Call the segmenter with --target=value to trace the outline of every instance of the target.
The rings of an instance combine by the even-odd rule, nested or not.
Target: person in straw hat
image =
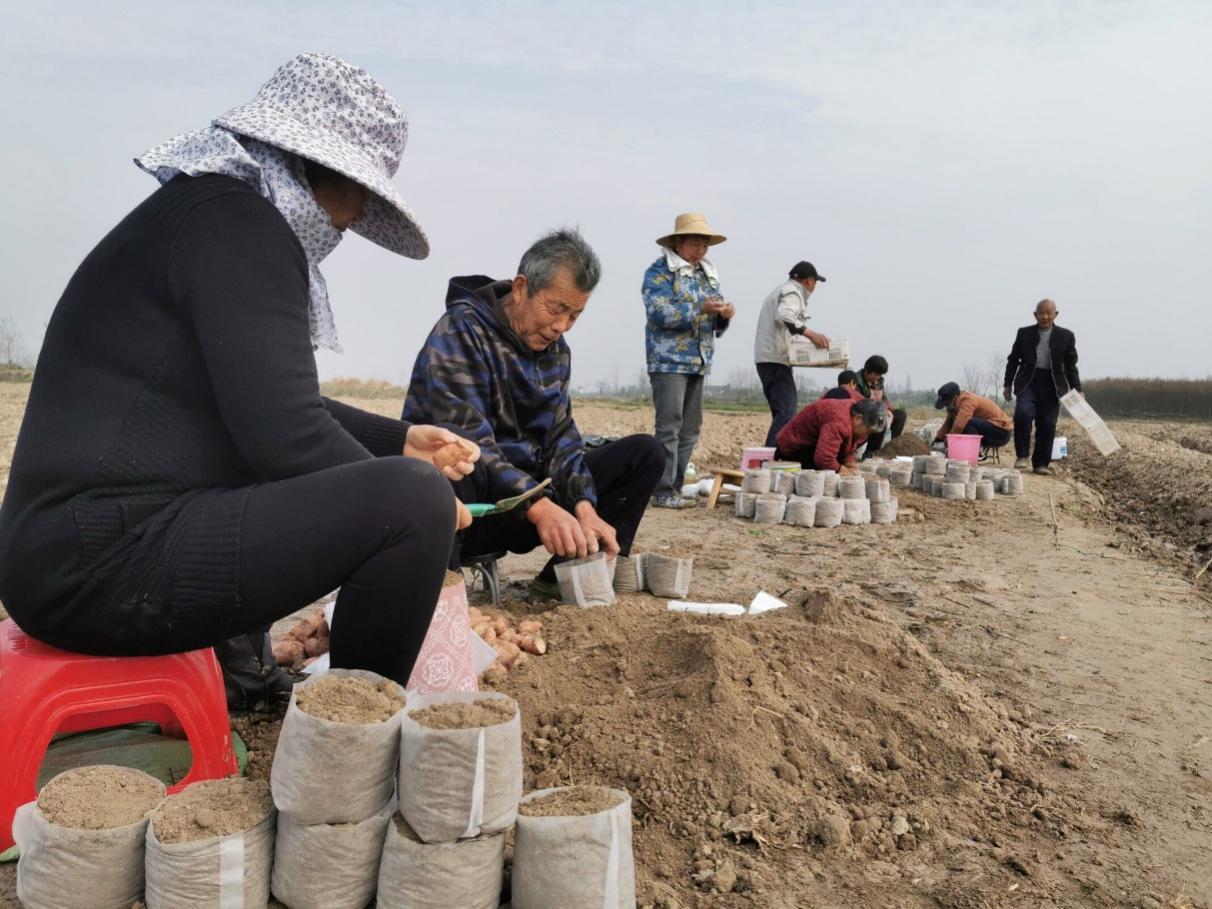
[[[709,248],[727,239],[710,228],[704,213],[678,214],[673,231],[655,240],[664,251],[645,271],[642,293],[646,314],[646,354],[655,410],[655,436],[666,452],[666,469],[652,497],[653,506],[669,508],[695,507],[695,501],[681,496],[680,489],[701,429],[703,384],[710,370],[716,336],[723,335],[736,311],[722,296],[717,271],[706,255]]]
[[[208,128],[174,137],[135,160],[162,184],[102,239],[71,278],[47,327],[0,514],[0,599],[25,633],[66,650],[107,655],[161,654],[219,645],[233,707],[281,696],[290,683],[275,667],[263,633],[269,625],[340,586],[331,634],[332,665],[373,670],[403,683],[407,680],[438,599],[456,528],[470,522],[443,475],[456,480],[471,472],[479,450],[443,429],[378,416],[320,397],[313,349],[338,343],[320,264],[349,229],[395,254],[421,259],[429,253],[426,236],[391,184],[406,142],[406,117],[397,102],[367,72],[332,56],[304,53],[280,67],[253,100],[215,119]]]

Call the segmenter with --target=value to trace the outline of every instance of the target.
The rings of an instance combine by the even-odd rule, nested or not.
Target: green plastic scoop
[[[473,518],[477,518],[507,512],[523,502],[532,498],[551,483],[551,478],[547,478],[539,484],[522,494],[512,497],[502,499],[495,503],[483,503],[465,504],[468,510]]]

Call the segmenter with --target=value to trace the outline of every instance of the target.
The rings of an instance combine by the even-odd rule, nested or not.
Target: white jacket
[[[754,355],[755,363],[773,363],[789,365],[789,347],[791,332],[785,323],[792,325],[800,332],[806,327],[808,292],[799,280],[789,279],[771,292],[765,299],[760,310],[755,338]]]

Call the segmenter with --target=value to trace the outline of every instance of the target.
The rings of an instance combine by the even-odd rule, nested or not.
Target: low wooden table
[[[723,484],[727,480],[741,481],[744,477],[744,472],[740,470],[719,468],[721,469],[711,469],[714,479],[706,504],[707,509],[712,509],[716,506]]]

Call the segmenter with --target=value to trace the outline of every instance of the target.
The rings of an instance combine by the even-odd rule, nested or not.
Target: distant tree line
[[[1083,390],[1089,402],[1101,416],[1110,417],[1147,419],[1151,418],[1212,419],[1212,378],[1188,380],[1184,379],[1162,379],[1105,378],[1083,381]]]

